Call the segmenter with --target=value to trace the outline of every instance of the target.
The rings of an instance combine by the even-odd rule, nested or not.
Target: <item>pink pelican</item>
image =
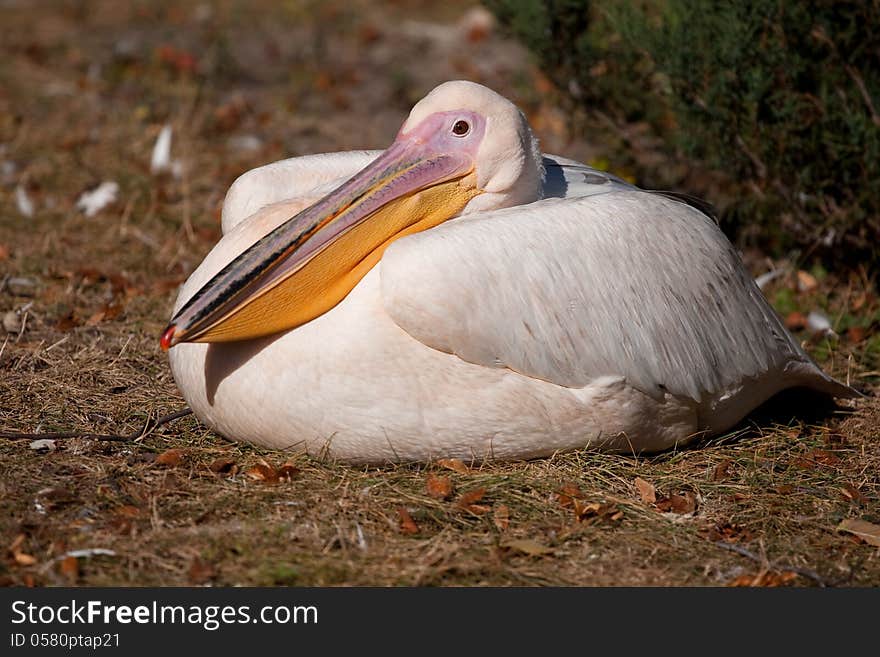
[[[586,447],[649,453],[730,429],[757,406],[785,388],[806,387],[841,398],[858,394],[825,374],[789,334],[744,267],[732,245],[709,217],[688,204],[643,190],[583,164],[541,152],[526,119],[513,103],[482,85],[455,80],[441,85],[416,104],[388,150],[321,154],[284,160],[244,173],[230,188],[222,211],[223,237],[181,288],[171,322],[162,337],[177,384],[198,419],[228,438],[353,462],[418,461],[447,457],[466,459],[523,459]]]

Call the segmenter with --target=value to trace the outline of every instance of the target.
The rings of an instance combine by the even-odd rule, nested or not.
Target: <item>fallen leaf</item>
[[[398,507],[397,510],[400,520],[400,530],[402,533],[411,535],[420,532],[417,525],[408,511],[403,507]]]
[[[313,82],[315,88],[320,91],[329,91],[335,84],[330,74],[325,71],[319,71]]]
[[[14,559],[19,565],[28,566],[36,564],[36,559],[32,556],[23,552],[21,549],[27,537],[23,534],[18,534],[8,548]]]
[[[574,501],[578,499],[582,499],[586,496],[576,483],[567,482],[554,494],[559,504],[564,508],[569,508],[574,506]]]
[[[233,474],[238,470],[235,459],[225,457],[220,457],[210,463],[209,468],[212,472],[219,474]]]
[[[751,540],[752,536],[750,531],[737,524],[728,522],[724,523],[719,523],[707,529],[701,530],[706,535],[707,539],[713,542],[723,542],[730,543],[745,542]]]
[[[685,491],[680,494],[673,494],[658,501],[656,507],[662,512],[669,512],[677,514],[687,514],[692,513],[696,510],[697,504],[696,495],[690,491]]]
[[[876,547],[880,547],[880,526],[870,522],[859,519],[844,519],[837,527],[837,531],[846,532],[852,534],[868,544]]]
[[[193,584],[204,584],[216,577],[216,568],[211,564],[202,560],[200,557],[196,556],[193,560],[189,568],[188,573],[189,581]]]
[[[563,484],[559,491],[562,494],[567,495],[573,498],[581,499],[585,497],[585,495],[578,485],[569,481],[568,483]]]
[[[472,504],[467,506],[467,511],[475,515],[481,515],[490,511],[491,507],[487,505]]]
[[[214,128],[220,132],[230,132],[238,128],[241,123],[244,113],[248,109],[246,100],[241,96],[235,96],[229,101],[217,107],[214,111]]]
[[[278,470],[278,480],[283,481],[290,482],[297,476],[300,471],[297,467],[290,463],[284,463]]]
[[[818,282],[815,276],[804,270],[799,270],[797,273],[797,287],[799,292],[806,293],[814,291],[818,286]]]
[[[100,310],[88,318],[85,323],[86,326],[93,327],[100,323],[104,318],[104,314],[103,310]]]
[[[858,326],[851,326],[847,331],[847,338],[850,342],[855,343],[862,342],[865,338],[865,328]]]
[[[139,508],[135,506],[131,505],[123,505],[116,508],[114,512],[117,516],[128,518],[133,518],[139,516],[141,512]]]
[[[108,526],[115,530],[121,535],[126,535],[130,533],[133,527],[133,520],[129,517],[119,515],[112,518],[108,521]]]
[[[814,449],[809,452],[792,460],[792,465],[798,468],[806,470],[814,470],[821,466],[833,466],[840,463],[840,458],[830,451],[819,449]]]
[[[73,310],[59,318],[55,324],[55,328],[60,331],[68,331],[80,325],[81,322]]]
[[[853,502],[860,504],[866,503],[867,499],[860,490],[859,488],[850,484],[843,484],[843,486],[839,489],[844,498]]]
[[[639,477],[635,477],[634,483],[642,501],[647,504],[653,504],[657,501],[655,486]]]
[[[270,465],[264,461],[261,461],[246,471],[247,476],[252,479],[269,483],[276,483],[278,480],[278,472]]]
[[[729,582],[727,586],[734,587],[776,587],[788,585],[797,578],[797,574],[791,571],[784,571],[780,572],[770,571],[764,571],[756,575],[742,575]]]
[[[469,469],[461,460],[452,458],[454,459],[441,459],[435,462],[436,464],[444,468],[452,470],[461,474],[469,474]]]
[[[375,25],[371,23],[367,23],[362,25],[358,33],[360,42],[364,45],[370,44],[381,39],[382,33],[380,29]]]
[[[786,328],[792,331],[798,331],[803,329],[807,324],[807,317],[798,311],[793,311],[786,316],[785,323]]]
[[[459,506],[466,508],[470,505],[480,501],[484,497],[486,490],[483,486],[464,493],[460,497],[458,501]]]
[[[801,456],[802,457],[797,457],[792,460],[792,465],[800,469],[808,470],[812,470],[817,468],[817,463],[805,457]]]
[[[156,55],[159,62],[170,69],[179,74],[190,74],[196,71],[198,64],[196,57],[191,53],[187,51],[164,43],[155,50]]]
[[[23,566],[28,566],[33,565],[37,562],[36,558],[31,555],[27,554],[23,552],[18,551],[14,552],[13,556],[16,563]]]
[[[10,254],[9,248],[4,244],[0,243],[0,261],[8,259]]]
[[[832,452],[822,449],[812,449],[803,456],[797,458],[793,460],[794,465],[804,470],[814,470],[817,465],[835,465],[840,463],[840,459]]]
[[[823,432],[823,441],[827,447],[834,449],[840,449],[848,444],[846,437],[840,434],[829,431]]]
[[[495,508],[493,521],[496,527],[501,531],[507,530],[509,526],[510,511],[507,505],[501,504]]]
[[[500,547],[518,552],[531,556],[540,556],[552,554],[554,550],[531,539],[511,539],[501,543]]]
[[[616,522],[623,518],[623,513],[615,504],[594,502],[590,503],[583,503],[579,501],[575,501],[574,506],[574,511],[577,521],[588,525],[595,524],[606,521]]]
[[[115,494],[119,489],[115,484],[107,483],[100,483],[96,485],[95,490],[96,494],[103,497],[113,498]]]
[[[732,464],[730,460],[725,459],[716,465],[713,471],[711,479],[714,482],[722,481],[728,478],[730,467]]]
[[[449,499],[452,494],[452,485],[450,479],[444,476],[437,476],[432,474],[428,474],[426,484],[427,493],[430,497],[441,500]]]
[[[576,501],[574,505],[574,513],[577,520],[581,522],[597,518],[602,510],[603,505],[597,502],[585,503]]]
[[[157,280],[153,283],[151,288],[154,294],[160,295],[168,293],[168,292],[177,290],[185,279],[184,277],[171,277]]]
[[[59,571],[70,584],[74,584],[77,580],[79,576],[79,560],[74,556],[68,555],[59,562]]]
[[[22,533],[18,534],[8,548],[9,553],[14,553],[21,550],[20,549],[26,539],[26,535]]]
[[[830,466],[840,463],[840,458],[832,452],[821,449],[814,449],[807,454],[807,458],[811,459],[817,463]]]
[[[172,448],[165,451],[157,456],[154,462],[156,464],[171,467],[175,467],[181,464],[185,454],[184,450]]]
[[[109,321],[119,316],[123,309],[123,305],[110,303],[105,305],[102,309],[93,314],[85,323],[86,326],[94,327],[102,321]]]
[[[94,285],[101,281],[106,280],[106,276],[104,272],[95,267],[80,267],[74,271],[66,271],[61,274],[72,282],[85,287]]]

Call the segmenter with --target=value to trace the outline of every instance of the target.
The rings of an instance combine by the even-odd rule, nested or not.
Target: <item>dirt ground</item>
[[[178,287],[219,237],[219,209],[227,186],[248,168],[294,154],[387,146],[411,105],[440,81],[465,77],[486,83],[523,106],[547,151],[598,163],[616,159],[598,129],[588,141],[569,133],[566,116],[520,46],[503,39],[466,0],[369,3],[250,0],[246,2],[3,1],[0,13],[0,432],[137,433],[145,421],[184,408],[158,341]],[[721,585],[877,586],[880,582],[880,403],[871,397],[809,419],[782,414],[754,419],[730,435],[650,458],[578,452],[525,463],[476,465],[450,461],[426,465],[356,468],[227,442],[186,416],[135,440],[60,439],[37,450],[31,440],[0,439],[0,581],[8,585]],[[750,252],[755,275],[786,265],[787,269],[764,289],[825,369],[873,394],[880,379],[880,300],[864,274],[799,271],[797,258],[775,263]],[[77,206],[84,192],[104,181],[118,184],[116,200],[92,215]],[[151,153],[164,125],[172,128],[171,159],[165,172],[151,172]],[[803,323],[813,309],[825,313],[837,335],[819,336]]]

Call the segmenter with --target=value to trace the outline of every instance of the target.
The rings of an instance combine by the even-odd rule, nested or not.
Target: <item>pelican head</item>
[[[539,149],[527,121],[514,104],[484,86],[462,80],[441,84],[415,105],[390,147],[368,166],[320,200],[272,230],[242,252],[207,283],[179,310],[160,338],[164,350],[182,342],[221,342],[256,338],[295,328],[326,312],[342,300],[381,258],[388,245],[398,238],[434,227],[445,221],[465,214],[538,201],[543,174]]]
[[[398,139],[421,126],[427,131],[454,133],[455,121],[462,120],[483,131],[478,137],[477,149],[473,161],[477,187],[482,195],[473,199],[458,215],[534,202],[540,198],[543,173],[542,159],[538,144],[523,113],[510,101],[487,87],[469,81],[451,81],[439,85],[414,106],[399,132]],[[443,116],[448,119],[439,125],[428,123],[432,116]],[[453,141],[449,147],[461,145]]]

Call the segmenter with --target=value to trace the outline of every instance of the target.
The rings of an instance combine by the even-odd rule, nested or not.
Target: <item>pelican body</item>
[[[184,284],[162,341],[178,386],[199,420],[228,438],[352,462],[421,461],[439,458],[524,459],[585,447],[632,452],[654,452],[729,429],[760,404],[787,387],[808,387],[840,398],[858,394],[823,373],[791,337],[748,274],[733,247],[711,219],[689,204],[639,189],[611,175],[561,157],[542,154],[524,116],[512,103],[480,84],[445,82],[415,106],[389,149],[316,155],[283,160],[245,173],[229,189],[222,212],[223,237]]]

